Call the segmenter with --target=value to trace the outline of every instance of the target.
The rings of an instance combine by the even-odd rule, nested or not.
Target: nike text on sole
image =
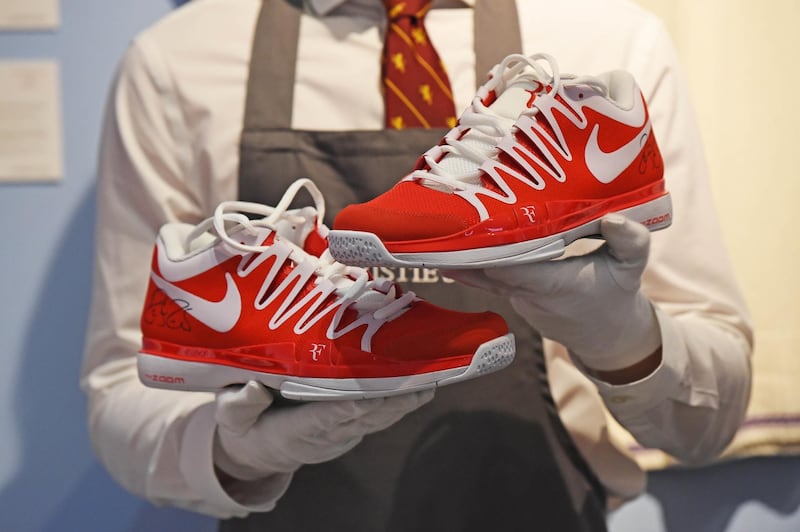
[[[375,234],[361,231],[332,230],[327,238],[331,254],[340,262],[357,266],[393,266],[456,269],[469,269],[504,266],[542,261],[558,257],[564,253],[566,246],[579,239],[600,234],[600,219],[598,218],[571,229],[544,238],[500,246],[454,251],[392,254]],[[667,194],[652,201],[615,212],[646,225],[651,232],[671,226],[672,216],[671,197]]]
[[[264,373],[232,366],[183,360],[139,352],[137,362],[140,378],[152,387],[181,390],[216,391],[230,385],[246,383],[251,380],[260,382],[269,388],[280,390],[282,396],[289,399],[313,401],[326,400],[359,399],[397,395],[442,386],[492,373],[508,366],[514,360],[515,346],[513,334],[509,333],[484,343],[478,347],[469,366],[399,377],[334,379],[330,378],[312,378]]]

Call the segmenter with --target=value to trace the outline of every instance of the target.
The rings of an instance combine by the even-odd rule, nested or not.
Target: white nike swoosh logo
[[[586,145],[584,156],[587,167],[594,177],[602,183],[608,184],[618,177],[638,156],[651,130],[651,122],[645,118],[643,102],[641,98],[637,100],[636,108],[632,110],[632,119],[641,115],[641,128],[631,140],[623,146],[611,152],[605,152],[601,150],[597,142],[600,126],[595,124]]]
[[[151,277],[154,283],[172,299],[185,301],[188,305],[186,311],[199,321],[218,332],[225,333],[232,329],[238,321],[241,314],[241,296],[233,278],[230,274],[226,273],[227,288],[224,298],[218,301],[210,301],[180,288],[151,272]]]
[[[603,152],[598,145],[597,140],[599,125],[595,124],[585,149],[585,159],[587,167],[594,177],[602,183],[606,184],[611,182],[615,179],[634,161],[641,151],[646,139],[650,132],[650,123],[648,122],[637,134],[632,140],[620,148],[611,152]]]

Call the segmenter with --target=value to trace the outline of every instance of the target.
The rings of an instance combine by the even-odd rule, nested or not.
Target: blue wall
[[[58,184],[0,184],[0,240],[4,248],[0,260],[0,368],[0,531],[45,531],[214,530],[214,520],[172,509],[157,508],[127,494],[110,479],[93,457],[85,430],[85,400],[77,386],[89,300],[94,212],[95,163],[102,109],[115,66],[131,37],[179,3],[166,0],[139,0],[135,2],[112,2],[96,0],[71,0],[62,2],[62,26],[52,33],[0,33],[0,59],[56,59],[61,67],[66,178]],[[800,530],[800,459],[743,461],[692,472],[671,471],[652,475],[649,493],[610,517],[612,532],[664,531],[669,532],[796,532]]]
[[[96,157],[100,123],[106,95],[116,65],[131,37],[174,6],[167,0],[140,0],[133,2],[90,0],[61,1],[62,26],[51,33],[0,33],[0,59],[54,59],[60,64],[64,126],[65,178],[58,184],[0,184],[0,240],[4,247],[0,260],[0,368],[0,531],[33,531],[214,530],[214,520],[170,509],[158,509],[125,493],[112,481],[92,455],[85,427],[85,400],[77,385],[88,310],[91,272]]]

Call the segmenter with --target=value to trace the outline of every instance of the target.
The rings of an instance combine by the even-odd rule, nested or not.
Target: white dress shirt
[[[98,457],[122,486],[153,501],[223,517],[271,509],[285,487],[254,483],[234,496],[220,486],[212,466],[213,394],[148,389],[138,381],[135,356],[141,341],[139,321],[156,231],[166,221],[196,222],[208,216],[220,201],[237,198],[238,147],[254,28],[260,0],[193,0],[137,36],[124,57],[108,103],[99,164],[95,267],[91,316],[81,384],[89,398],[89,428]],[[636,383],[617,387],[586,378],[570,361],[561,347],[546,341],[550,383],[562,418],[579,448],[599,476],[614,501],[628,499],[642,492],[645,475],[620,439],[620,424],[644,446],[658,447],[689,463],[712,459],[728,443],[744,414],[748,393],[752,334],[747,310],[736,285],[714,213],[701,140],[672,44],[660,21],[627,0],[517,1],[524,53],[548,52],[557,58],[562,72],[593,74],[620,68],[631,71],[642,87],[665,162],[667,185],[675,202],[673,227],[653,234],[651,256],[642,287],[656,305],[663,343],[663,363],[652,375]],[[382,129],[383,105],[379,90],[379,58],[385,21],[381,0],[308,0],[308,9],[325,18],[302,17],[293,110],[293,128],[316,130]],[[471,1],[436,1],[425,22],[450,76],[457,109],[466,108],[475,92]]]

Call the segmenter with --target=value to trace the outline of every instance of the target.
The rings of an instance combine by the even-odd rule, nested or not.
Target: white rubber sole
[[[140,352],[137,356],[137,363],[140,380],[149,387],[191,391],[217,391],[230,385],[241,384],[254,380],[280,392],[283,397],[296,400],[311,401],[372,398],[390,396],[444,386],[495,372],[509,365],[515,357],[515,342],[513,334],[509,333],[482,344],[477,350],[469,366],[408,376],[358,379],[308,378],[264,373],[225,365],[186,361]]]
[[[328,236],[329,251],[337,261],[354,266],[392,266],[458,269],[467,269],[506,266],[548,260],[563,255],[567,245],[579,239],[600,234],[600,218],[577,227],[548,237],[506,245],[457,251],[413,253],[391,253],[374,233],[356,231],[332,230]],[[653,231],[663,229],[671,225],[672,215],[671,199],[668,194],[646,203],[617,212],[643,224]]]

